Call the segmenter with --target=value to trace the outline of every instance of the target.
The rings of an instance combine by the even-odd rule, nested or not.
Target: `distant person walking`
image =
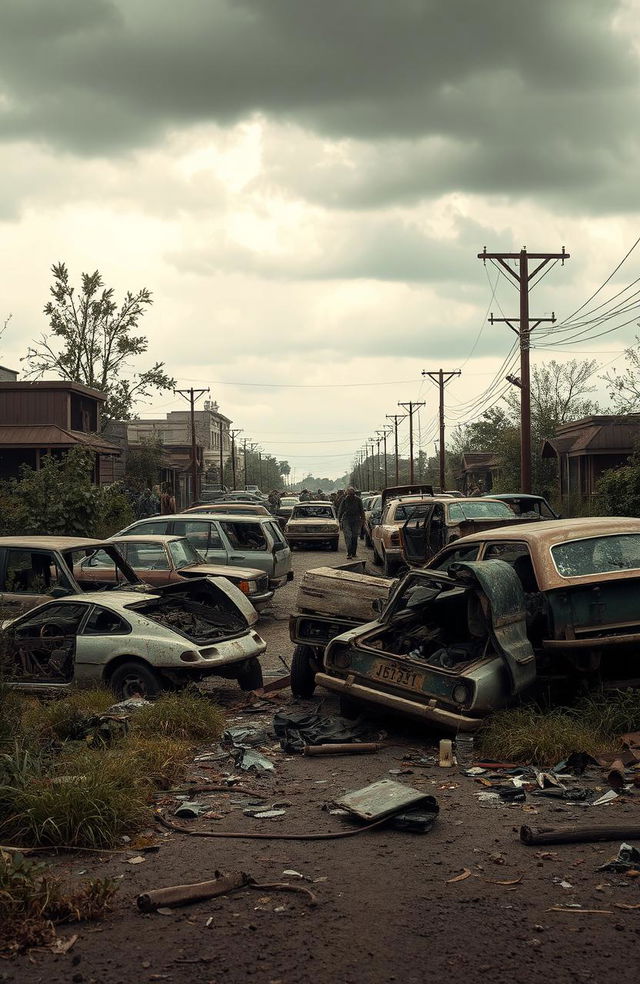
[[[349,487],[339,505],[337,515],[343,531],[347,552],[347,560],[356,558],[358,539],[365,520],[363,505],[360,497],[356,495],[355,487]]]

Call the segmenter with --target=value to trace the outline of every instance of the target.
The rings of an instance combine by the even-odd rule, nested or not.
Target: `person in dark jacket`
[[[352,559],[356,557],[358,538],[365,519],[363,506],[360,497],[356,495],[355,488],[349,487],[339,505],[337,515],[343,531],[347,552],[347,559]]]

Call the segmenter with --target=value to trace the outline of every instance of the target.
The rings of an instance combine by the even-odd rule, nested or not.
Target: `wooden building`
[[[110,482],[112,469],[108,467],[109,460],[120,455],[120,449],[100,434],[100,408],[106,397],[100,392],[80,384],[62,380],[46,381],[28,381],[6,380],[0,382],[0,479],[18,478],[22,464],[38,470],[44,454],[58,455],[76,446],[83,446],[95,453],[94,481],[98,484]]]
[[[493,452],[466,452],[461,456],[460,473],[458,479],[458,488],[466,495],[470,494],[475,488],[479,488],[482,492],[487,493],[491,491],[498,472],[499,465],[498,456]]]
[[[595,494],[598,480],[604,471],[625,465],[633,452],[638,450],[640,439],[640,414],[621,415],[596,415],[561,425],[553,437],[545,440],[542,449],[542,457],[557,458],[561,497],[581,496],[586,497]]]

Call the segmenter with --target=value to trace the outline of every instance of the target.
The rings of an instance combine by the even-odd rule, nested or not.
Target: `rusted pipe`
[[[624,787],[626,782],[625,775],[625,766],[622,760],[618,759],[611,764],[607,777],[607,781],[611,789],[612,789],[619,793]]]
[[[303,752],[304,756],[317,756],[339,754],[368,754],[377,752],[383,747],[382,743],[374,742],[356,742],[352,743],[343,743],[312,745],[308,745],[304,747]]]
[[[527,845],[536,845],[570,843],[585,843],[601,841],[621,841],[640,840],[640,825],[599,826],[542,828],[537,828],[524,825],[520,827],[520,840]]]
[[[210,899],[247,886],[251,882],[251,877],[242,872],[237,872],[227,875],[222,875],[216,871],[216,879],[203,882],[174,886],[153,890],[140,894],[137,898],[137,905],[142,912],[149,913],[165,906],[177,906]]]

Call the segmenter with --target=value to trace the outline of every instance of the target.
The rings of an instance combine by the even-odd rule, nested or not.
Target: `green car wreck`
[[[315,683],[350,700],[364,700],[458,731],[474,731],[490,711],[506,706],[532,686],[536,679],[535,653],[527,636],[525,598],[519,579],[507,562],[497,560],[480,563],[459,563],[442,572],[423,569],[410,572],[398,584],[377,620],[338,635],[325,648],[322,671],[316,674]]]

